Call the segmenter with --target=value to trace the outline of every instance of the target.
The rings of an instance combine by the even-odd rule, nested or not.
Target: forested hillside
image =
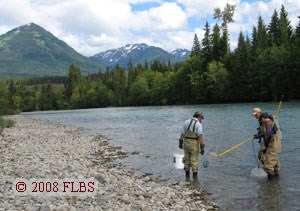
[[[48,76],[66,76],[67,70],[69,65],[72,64],[80,65],[83,73],[92,73],[96,71],[101,67],[106,67],[92,61],[92,60],[78,53],[68,45],[40,26],[33,23],[30,23],[14,29],[0,36],[0,79]]]
[[[38,82],[42,79],[0,81],[1,113],[12,113],[18,111],[24,111],[77,108],[88,108],[114,106],[162,105],[242,102],[265,101],[279,100],[283,93],[286,100],[295,100],[300,99],[300,23],[295,27],[291,26],[286,10],[283,5],[278,13],[275,9],[269,25],[260,16],[257,21],[257,25],[253,27],[252,36],[247,36],[241,31],[237,48],[233,51],[229,49],[229,36],[226,26],[232,21],[234,6],[228,5],[222,10],[215,10],[215,17],[220,19],[221,23],[211,26],[207,22],[205,26],[205,37],[201,40],[195,35],[191,56],[185,62],[174,65],[161,63],[157,61],[149,65],[147,63],[134,66],[129,62],[127,70],[118,66],[89,76],[83,76],[79,67],[70,65],[68,77],[62,78],[47,78],[48,83]]]

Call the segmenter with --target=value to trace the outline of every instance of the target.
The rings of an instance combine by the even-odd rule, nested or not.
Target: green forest
[[[228,32],[228,24],[234,21],[233,16],[236,6],[228,4],[224,9],[216,8],[214,15],[217,23],[212,26],[207,22],[204,27],[205,35],[201,41],[195,33],[190,57],[186,61],[173,65],[156,61],[150,64],[146,61],[133,67],[132,61],[128,61],[128,68],[117,66],[111,69],[99,70],[96,74],[82,75],[80,67],[73,65],[69,66],[68,76],[62,77],[51,77],[5,80],[0,81],[0,114],[10,114],[25,111],[68,109],[108,107],[113,106],[134,106],[223,103],[267,101],[279,100],[283,93],[286,100],[300,100],[300,22],[296,27],[292,27],[287,12],[282,4],[280,12],[275,10],[268,25],[260,16],[253,28],[250,36],[241,31],[239,35],[237,48],[232,51],[229,47],[230,36]]]

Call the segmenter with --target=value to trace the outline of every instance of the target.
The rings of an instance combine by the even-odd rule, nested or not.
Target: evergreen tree
[[[107,89],[111,89],[113,88],[112,81],[112,71],[108,68],[110,67],[106,67],[106,70],[103,77],[102,78],[103,84],[107,87],[109,88]]]
[[[133,84],[135,80],[137,75],[136,70],[135,70],[131,60],[131,58],[128,63],[128,88],[129,90],[132,84]]]
[[[80,68],[73,65],[70,65],[69,70],[69,74],[65,84],[66,93],[66,97],[69,99],[71,97],[76,86],[80,81],[82,77],[81,74]]]
[[[229,75],[230,93],[231,99],[232,101],[243,102],[251,101],[253,94],[253,89],[252,91],[253,84],[251,84],[252,80],[252,76],[250,66],[251,68],[251,48],[250,41],[248,37],[245,40],[244,33],[240,32],[238,40],[238,44],[237,48],[233,54],[231,63]]]
[[[204,31],[205,30],[204,38],[202,40],[202,47],[203,55],[205,66],[212,60],[212,36],[210,32],[210,26],[208,22],[206,21],[205,27]]]
[[[286,45],[291,41],[292,33],[292,28],[290,22],[289,18],[288,20],[288,15],[287,11],[286,11],[284,6],[282,4],[280,14],[279,26],[280,30],[279,32],[280,38],[280,44]]]
[[[117,106],[123,106],[126,104],[127,80],[126,70],[118,65],[117,65],[113,71],[112,74],[113,80],[112,80],[114,95],[115,93],[115,102]]]
[[[221,38],[220,29],[218,25],[219,24],[215,24],[214,29],[213,27],[212,42],[212,60],[220,61],[222,56],[221,53],[220,45],[221,41]]]
[[[268,40],[267,29],[265,24],[261,16],[259,16],[258,21],[257,39],[257,41],[256,45],[257,49],[263,49],[267,48],[268,44]]]
[[[280,27],[279,29],[280,22],[277,11],[275,9],[273,14],[271,18],[271,21],[268,27],[268,34],[269,46],[272,47],[274,45],[279,45],[280,43]]]
[[[197,34],[195,34],[194,37],[193,45],[192,47],[190,56],[192,57],[195,56],[201,56],[202,52],[201,54],[201,45],[198,38]]]
[[[254,26],[253,25],[252,32],[252,40],[251,45],[252,43],[251,47],[252,45],[252,53],[254,56],[258,47],[258,37],[257,28]]]
[[[300,16],[298,16],[299,20],[299,22],[293,35],[293,38],[290,46],[291,46],[290,50],[291,56],[289,64],[288,80],[289,80],[291,86],[289,88],[289,95],[291,99],[300,99],[300,82],[299,84],[300,78],[300,50],[299,52],[300,46]]]

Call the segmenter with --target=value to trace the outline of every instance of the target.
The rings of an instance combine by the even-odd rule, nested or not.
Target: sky
[[[30,23],[34,23],[39,25],[57,37],[65,42],[78,52],[85,56],[92,56],[98,53],[111,49],[118,48],[127,44],[146,43],[147,45],[160,47],[168,51],[179,48],[191,50],[195,33],[201,41],[205,32],[203,29],[206,21],[208,21],[212,29],[215,24],[219,22],[213,18],[214,8],[224,9],[227,3],[236,5],[234,17],[235,22],[229,24],[230,41],[231,49],[234,49],[237,45],[238,34],[242,31],[246,35],[251,36],[253,26],[257,26],[257,21],[260,14],[267,25],[275,9],[279,12],[282,4],[284,5],[293,29],[297,26],[299,22],[298,16],[300,15],[300,0],[262,0],[258,1],[254,0],[0,0],[0,35],[5,33],[17,27]]]

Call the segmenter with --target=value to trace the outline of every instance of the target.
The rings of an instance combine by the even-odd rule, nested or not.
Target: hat
[[[203,113],[199,111],[197,112],[195,112],[193,116],[194,117],[196,118],[201,117],[203,120],[204,118]]]
[[[261,109],[259,108],[254,108],[252,114],[254,117],[257,113],[261,113]]]

